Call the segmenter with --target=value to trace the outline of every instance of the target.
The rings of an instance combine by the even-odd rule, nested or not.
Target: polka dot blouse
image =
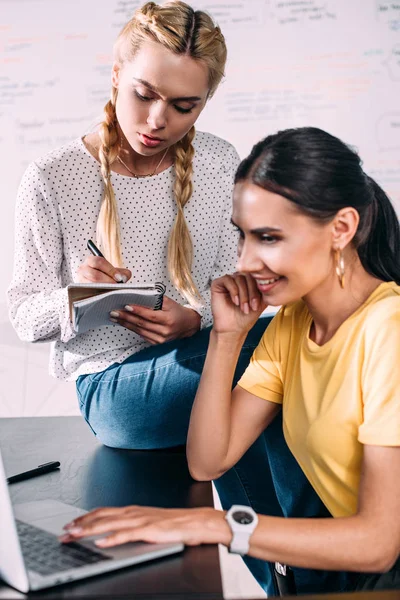
[[[113,324],[81,334],[74,333],[70,319],[66,286],[77,281],[77,269],[88,254],[86,244],[89,237],[95,240],[96,224],[104,191],[99,163],[86,149],[80,138],[30,164],[19,186],[16,211],[16,242],[13,279],[7,293],[12,323],[22,341],[51,342],[50,373],[61,380],[73,380],[82,374],[99,372],[150,345],[140,336],[118,325]],[[193,186],[193,195],[184,209],[194,248],[192,275],[205,302],[202,317],[202,328],[212,323],[210,304],[210,284],[213,279],[236,269],[237,237],[230,223],[233,179],[240,158],[229,143],[211,134],[197,132],[193,143],[195,148]],[[166,295],[185,306],[185,300],[170,282],[167,266],[167,246],[169,234],[176,215],[175,201],[173,196],[174,168],[170,167],[156,176],[140,179],[112,173],[111,178],[117,201],[121,227],[121,242],[124,265],[133,272],[131,281],[139,284],[164,282],[167,288]]]

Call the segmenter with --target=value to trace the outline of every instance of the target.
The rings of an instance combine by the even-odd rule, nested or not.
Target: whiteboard
[[[323,128],[357,148],[364,160],[364,169],[385,188],[400,213],[400,2],[381,0],[222,0],[216,1],[197,0],[191,5],[209,11],[220,25],[227,41],[229,56],[225,80],[197,122],[198,129],[212,132],[232,142],[243,158],[260,138],[286,127],[311,125]],[[21,175],[30,161],[84,133],[101,120],[103,106],[109,98],[112,44],[122,26],[142,2],[135,0],[0,0],[1,15],[0,126],[0,186],[2,206],[0,229],[2,255],[0,284],[5,291],[12,275],[13,221],[16,192]],[[8,395],[0,395],[0,416],[18,411],[28,414],[36,379],[47,367],[48,346],[27,347],[18,342],[8,323],[4,300],[0,305],[0,353],[12,369],[16,359],[9,350],[12,346],[23,364],[20,391],[12,393],[20,399],[11,403]],[[8,388],[9,368],[0,373],[0,390]],[[56,393],[53,381],[49,397]],[[27,376],[33,384],[26,385]]]

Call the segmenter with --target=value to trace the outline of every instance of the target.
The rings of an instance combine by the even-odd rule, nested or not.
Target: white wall
[[[208,10],[217,19],[227,39],[229,56],[226,80],[201,116],[198,127],[231,140],[243,157],[258,139],[281,128],[306,125],[322,127],[357,147],[364,159],[365,170],[381,183],[400,210],[400,3],[381,0],[252,0],[211,2],[199,0],[192,5]],[[0,72],[0,194],[2,209],[0,224],[1,255],[0,266],[0,416],[73,414],[77,411],[73,384],[59,384],[47,374],[48,346],[21,344],[8,322],[4,294],[12,274],[13,232],[13,213],[18,182],[29,161],[83,133],[100,119],[103,104],[108,100],[112,44],[120,28],[142,2],[134,0],[64,0],[2,0]]]

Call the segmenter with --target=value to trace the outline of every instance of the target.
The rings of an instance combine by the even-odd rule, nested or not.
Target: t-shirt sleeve
[[[247,391],[256,396],[269,401],[281,404],[283,401],[283,386],[281,356],[280,342],[282,330],[282,308],[275,316],[270,323],[253,354],[249,364],[243,375],[237,384]]]
[[[390,446],[400,446],[400,298],[396,296],[379,303],[379,307],[370,316],[371,325],[366,328],[365,339],[365,351],[362,375],[363,407],[363,421],[359,428],[358,440],[363,444]]]

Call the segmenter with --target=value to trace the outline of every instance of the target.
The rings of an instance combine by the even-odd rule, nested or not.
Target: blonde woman
[[[229,221],[234,174],[239,161],[236,151],[228,142],[207,133],[195,132],[194,125],[207,101],[211,98],[223,77],[227,53],[224,37],[209,15],[177,0],[160,5],[149,1],[137,10],[116,39],[111,77],[111,97],[98,130],[75,140],[32,163],[23,177],[18,194],[14,277],[8,292],[11,320],[22,341],[51,342],[50,373],[59,379],[76,381],[80,410],[96,435],[107,446],[133,448],[158,448],[185,444],[191,407],[205,358],[211,320],[210,281],[233,269],[236,258],[236,241]],[[117,282],[130,280],[138,284],[161,281],[168,287],[161,312],[134,306],[110,314],[110,325],[79,335],[72,328],[69,315],[66,286],[73,282]],[[253,332],[242,355],[244,368],[265,325],[261,324]],[[105,257],[88,256],[87,239],[94,239]]]

